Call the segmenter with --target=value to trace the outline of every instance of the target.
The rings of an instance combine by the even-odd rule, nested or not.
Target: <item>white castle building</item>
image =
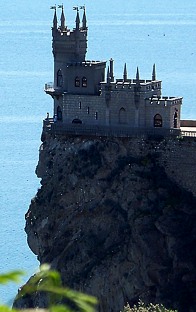
[[[53,42],[54,68],[54,83],[45,84],[45,92],[53,97],[54,103],[54,118],[51,122],[55,122],[64,127],[68,125],[86,127],[91,126],[115,128],[130,129],[150,129],[158,128],[169,129],[180,128],[180,117],[182,97],[166,97],[161,95],[162,91],[162,81],[156,79],[156,75],[155,64],[153,67],[152,76],[149,80],[140,79],[138,67],[134,79],[128,78],[126,64],[125,65],[122,79],[114,79],[113,64],[113,60],[110,59],[106,74],[106,61],[90,61],[86,60],[87,43],[87,33],[88,31],[85,7],[81,7],[83,10],[82,22],[80,21],[79,8],[75,6],[76,14],[75,28],[71,31],[66,24],[63,6],[60,6],[62,11],[61,14],[61,22],[58,26],[56,7],[54,7],[54,15],[52,31]]]

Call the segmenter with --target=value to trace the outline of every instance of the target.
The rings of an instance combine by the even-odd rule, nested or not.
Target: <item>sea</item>
[[[44,93],[44,84],[53,81],[53,58],[51,48],[51,29],[54,11],[49,8],[56,3],[49,0],[35,1],[18,0],[14,2],[10,0],[5,1],[0,0],[0,144],[0,273],[21,269],[27,274],[19,284],[11,284],[0,287],[0,303],[11,304],[19,286],[25,282],[38,268],[39,264],[36,257],[28,247],[24,230],[25,222],[25,215],[32,199],[40,186],[40,181],[35,174],[35,170],[38,160],[41,141],[42,122],[48,112],[53,116],[53,106],[52,99]],[[157,78],[163,81],[163,95],[172,96],[183,96],[182,119],[196,119],[196,0],[147,0],[118,0],[81,1],[65,0],[64,5],[67,26],[74,27],[76,11],[72,10],[74,5],[85,5],[89,30],[88,35],[88,48],[87,59],[94,60],[108,60],[112,57],[114,61],[115,78],[122,78],[124,65],[126,61],[129,78],[135,78],[136,70],[138,65],[141,79],[150,79],[154,62],[157,70]],[[60,20],[60,8],[56,11]]]

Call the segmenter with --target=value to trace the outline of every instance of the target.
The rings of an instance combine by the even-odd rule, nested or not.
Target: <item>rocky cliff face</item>
[[[196,220],[196,167],[196,142],[188,140],[183,141],[175,139],[162,140],[135,138],[130,139],[73,137],[44,134],[40,152],[40,157],[36,172],[41,179],[41,187],[32,201],[26,216],[26,228],[28,243],[32,251],[37,255],[41,263],[51,263],[52,267],[60,271],[65,284],[71,287],[97,296],[100,302],[99,311],[104,312],[120,311],[128,300],[131,304],[136,303],[139,298],[147,302],[160,302],[170,307],[177,308],[182,312],[191,312],[196,311],[196,272],[195,267],[196,253],[195,248],[196,230],[195,226]]]

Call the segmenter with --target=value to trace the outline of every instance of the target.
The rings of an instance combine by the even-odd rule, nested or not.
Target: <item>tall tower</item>
[[[84,11],[83,16],[83,20],[80,26],[79,7],[73,7],[76,12],[75,29],[71,30],[67,27],[65,18],[63,5],[57,7],[61,10],[61,23],[58,27],[56,11],[56,7],[51,7],[55,10],[54,15],[52,31],[53,44],[52,44],[54,59],[54,87],[63,87],[64,91],[67,91],[68,81],[67,65],[71,63],[79,63],[85,61],[85,58],[87,50],[87,26],[85,8],[81,7]]]

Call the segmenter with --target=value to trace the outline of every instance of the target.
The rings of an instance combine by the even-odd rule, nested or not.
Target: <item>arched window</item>
[[[58,106],[57,109],[57,119],[58,121],[62,121],[62,111],[60,106]]]
[[[122,107],[119,111],[119,123],[122,124],[126,124],[127,122],[126,110]]]
[[[87,79],[88,78],[84,77],[82,79],[82,87],[87,87]]]
[[[177,128],[178,126],[178,115],[176,111],[174,114],[174,128]]]
[[[154,117],[154,127],[162,127],[162,116],[160,114],[156,114]]]
[[[75,87],[80,87],[80,78],[77,76],[75,79]]]
[[[61,69],[60,68],[57,72],[57,87],[62,87],[63,85],[63,78]]]
[[[77,119],[73,119],[72,122],[74,124],[82,124],[82,121],[80,119],[76,118]]]

